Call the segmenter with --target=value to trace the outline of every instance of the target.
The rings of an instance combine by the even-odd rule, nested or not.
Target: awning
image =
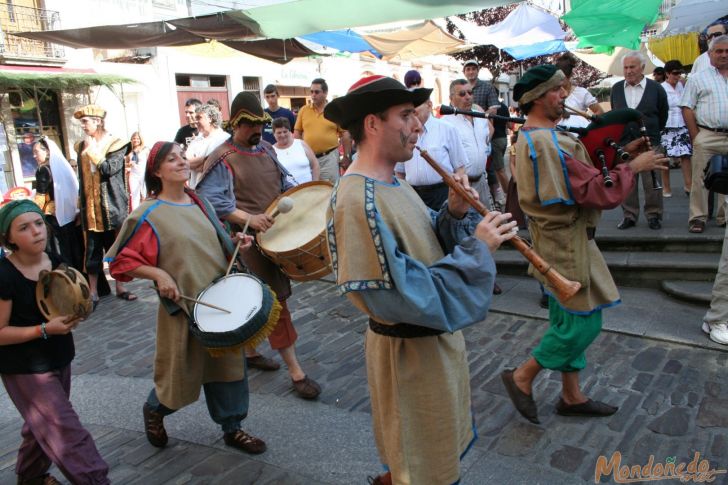
[[[621,61],[623,55],[627,53],[630,49],[622,47],[618,47],[610,54],[589,52],[585,49],[572,50],[571,52],[580,59],[590,65],[601,71],[609,74],[613,76],[623,76],[623,69]],[[647,74],[652,73],[656,66],[651,62],[645,46],[641,44],[640,50],[644,55],[646,59],[646,63],[644,72]]]
[[[209,39],[221,40],[254,39],[262,36],[257,24],[238,12],[233,16],[229,11],[216,14],[172,20],[121,25],[110,25],[73,29],[15,33],[11,34],[31,39],[54,43],[75,48],[126,49],[145,47],[166,47],[191,45],[204,42]]]
[[[487,8],[516,3],[510,0],[453,0],[445,2],[437,0],[300,0],[293,2],[275,4],[241,11],[249,18],[257,22],[265,36],[271,38],[286,38],[303,36],[310,33],[368,26],[390,22],[409,20],[420,20],[438,18],[466,13]]]
[[[134,80],[121,76],[97,73],[91,69],[75,69],[31,66],[16,66],[2,65],[0,69],[0,89],[17,88],[55,89],[57,90],[86,88],[92,86],[109,86],[122,83],[136,83]]]
[[[524,46],[555,40],[563,40],[567,34],[562,30],[556,17],[529,5],[522,4],[511,12],[502,22],[486,27],[479,26],[455,17],[450,19],[463,34],[468,42],[485,45],[493,45],[501,49],[509,47]]]
[[[382,55],[378,52],[359,34],[350,29],[345,30],[329,31],[308,34],[301,37],[302,39],[327,47],[342,51],[355,53],[358,52],[369,52],[378,57]]]
[[[363,34],[364,40],[372,46],[386,59],[396,58],[403,59],[414,59],[426,56],[451,53],[460,50],[465,46],[465,42],[447,33],[434,23],[429,20],[420,25],[389,32]]]
[[[649,40],[648,45],[650,51],[663,62],[675,59],[680,61],[684,65],[691,65],[700,54],[698,46],[698,32],[692,32],[690,33],[682,34],[661,38],[653,38]]]
[[[257,41],[222,41],[221,43],[233,49],[264,59],[281,64],[287,63],[295,58],[304,57],[318,54],[295,39],[268,39]]]
[[[724,0],[681,0],[669,13],[670,19],[665,30],[661,35],[666,36],[689,32],[699,32],[706,28],[709,24],[724,16],[728,15],[728,3]]]
[[[578,48],[592,47],[601,52],[611,51],[616,45],[635,50],[639,48],[641,33],[646,26],[651,25],[656,21],[662,0],[572,0],[572,10],[565,14],[562,18],[572,29],[574,33],[579,39]]]

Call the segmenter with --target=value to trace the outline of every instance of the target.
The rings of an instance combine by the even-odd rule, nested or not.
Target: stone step
[[[713,282],[674,280],[666,280],[661,282],[661,289],[670,296],[680,300],[696,303],[709,304],[711,300],[711,295]]]
[[[674,280],[712,283],[716,274],[720,257],[720,253],[662,252],[652,252],[648,251],[634,252],[603,251],[604,257],[617,284],[623,286],[660,289],[663,281],[668,280]],[[527,274],[528,261],[517,251],[503,248],[495,252],[495,259],[499,273],[516,276],[523,276]]]

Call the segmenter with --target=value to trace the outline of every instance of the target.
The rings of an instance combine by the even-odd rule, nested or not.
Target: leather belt
[[[339,148],[337,147],[339,146],[335,147],[326,151],[318,153],[315,153],[315,156],[318,158],[322,157],[329,154],[330,153],[335,150]]]
[[[392,325],[387,325],[377,322],[370,318],[369,321],[369,328],[375,333],[386,336],[400,338],[415,338],[440,335],[446,333],[443,331],[437,330],[426,327],[405,323],[400,323]]]
[[[587,238],[589,240],[593,240],[595,237],[596,228],[594,227],[588,227],[586,228]]]
[[[468,177],[469,182],[474,183],[478,182],[482,179],[483,175],[481,173],[481,175],[473,177],[469,176]]]
[[[713,128],[698,124],[698,128],[704,129],[715,132],[720,133],[728,134],[728,128]]]
[[[440,189],[446,187],[446,185],[444,182],[428,185],[412,185],[412,186],[415,190],[416,191],[422,190],[424,191],[429,190]]]

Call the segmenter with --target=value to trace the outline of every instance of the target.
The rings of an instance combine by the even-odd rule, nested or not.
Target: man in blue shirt
[[[269,107],[265,109],[265,112],[269,114],[272,119],[283,117],[288,119],[291,127],[295,126],[296,117],[291,110],[279,106],[278,104],[279,94],[275,85],[269,84],[264,89],[264,98]],[[272,144],[276,143],[273,133],[272,122],[265,123],[263,130],[263,139]]]

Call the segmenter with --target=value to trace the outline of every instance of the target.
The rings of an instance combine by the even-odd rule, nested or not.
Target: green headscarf
[[[43,213],[39,207],[31,199],[20,199],[18,200],[14,200],[4,205],[0,209],[0,235],[6,237],[9,231],[12,221],[19,216],[28,212],[35,212],[39,214],[43,217]]]

